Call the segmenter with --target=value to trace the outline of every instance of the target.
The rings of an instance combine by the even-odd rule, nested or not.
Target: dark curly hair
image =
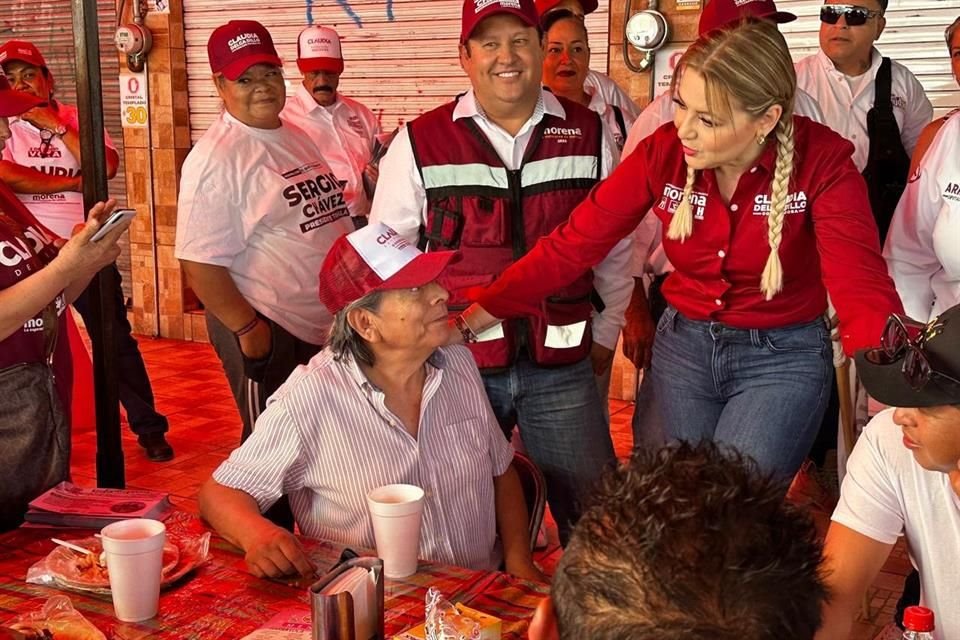
[[[652,452],[637,452],[627,463],[607,474],[575,529],[555,574],[551,591],[562,640],[742,640],[810,640],[821,624],[821,607],[828,595],[821,564],[822,546],[810,517],[784,500],[782,484],[760,474],[755,463],[732,450],[707,442],[698,445],[680,444]]]

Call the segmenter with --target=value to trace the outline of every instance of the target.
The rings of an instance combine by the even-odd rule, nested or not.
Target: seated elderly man
[[[706,442],[696,446],[683,444],[653,452],[639,450],[629,462],[607,475],[588,509],[577,524],[553,579],[551,597],[541,603],[530,629],[530,640],[735,640],[811,640],[821,622],[820,608],[827,595],[821,568],[821,545],[809,516],[782,500],[782,485],[760,475],[754,462],[746,462],[737,452]]]
[[[511,465],[513,451],[504,439],[487,400],[476,365],[466,347],[445,347],[449,337],[447,292],[434,281],[444,268],[460,257],[454,251],[423,254],[388,227],[376,223],[336,240],[326,257],[320,275],[320,298],[335,316],[328,345],[306,365],[298,368],[271,398],[251,437],[216,470],[199,495],[201,514],[221,535],[244,550],[249,571],[259,577],[312,572],[312,565],[293,535],[260,515],[282,495],[287,495],[302,535],[368,548],[376,546],[365,495],[374,488],[391,483],[415,484],[425,490],[419,558],[486,571],[504,563],[508,572],[524,578],[543,579],[530,558],[526,509],[518,477]]]

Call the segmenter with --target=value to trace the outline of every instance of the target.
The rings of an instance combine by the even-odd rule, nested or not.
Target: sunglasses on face
[[[935,377],[948,383],[960,386],[960,381],[947,374],[934,370],[923,350],[923,346],[926,338],[927,326],[904,316],[895,314],[888,319],[881,337],[881,349],[868,352],[867,359],[875,364],[889,365],[903,358],[901,373],[915,391],[920,391]]]
[[[860,26],[865,24],[869,19],[880,16],[882,12],[871,10],[862,6],[843,4],[826,4],[821,7],[820,14],[820,21],[826,24],[832,25],[837,24],[842,15],[847,26]]]

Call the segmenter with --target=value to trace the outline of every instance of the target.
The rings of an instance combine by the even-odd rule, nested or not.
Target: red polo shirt
[[[694,222],[692,235],[683,242],[663,238],[663,247],[676,270],[667,280],[662,291],[668,302],[688,318],[721,322],[734,328],[767,329],[808,322],[825,312],[827,290],[839,315],[841,339],[846,353],[877,344],[887,316],[903,309],[880,253],[879,238],[862,177],[851,160],[853,146],[830,129],[798,115],[794,118],[795,157],[779,254],[783,267],[783,290],[767,302],[760,290],[760,280],[769,252],[767,233],[770,186],[776,158],[776,145],[772,143],[741,178],[729,205],[722,199],[712,170],[699,171],[693,190]],[[676,128],[671,122],[649,137],[573,212],[567,222],[541,241],[488,288],[471,290],[470,296],[493,315],[504,318],[533,313],[544,295],[569,282],[603,258],[616,242],[632,232],[646,211],[651,208],[667,228],[682,193],[687,171]]]

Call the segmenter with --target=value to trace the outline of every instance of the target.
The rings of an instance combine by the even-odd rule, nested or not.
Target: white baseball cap
[[[297,66],[302,73],[321,71],[339,74],[343,72],[344,66],[339,36],[333,28],[320,26],[310,26],[302,30],[298,38],[297,57]]]

